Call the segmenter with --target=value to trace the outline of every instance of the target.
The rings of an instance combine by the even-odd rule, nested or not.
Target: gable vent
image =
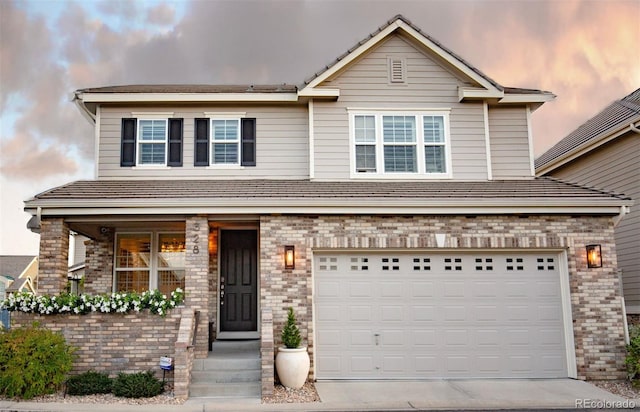
[[[404,59],[389,59],[389,79],[391,83],[406,83],[406,76],[405,63]]]

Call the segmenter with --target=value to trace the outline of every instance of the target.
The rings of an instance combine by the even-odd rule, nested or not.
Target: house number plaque
[[[193,254],[199,254],[199,248],[198,244],[199,240],[199,234],[196,233],[194,236],[193,240],[195,244],[194,243],[193,250]],[[200,226],[199,223],[195,223],[194,225],[194,229],[195,231],[199,231],[200,230]]]

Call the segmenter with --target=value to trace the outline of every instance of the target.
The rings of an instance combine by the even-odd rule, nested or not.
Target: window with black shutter
[[[136,140],[137,118],[122,118],[121,137],[121,167],[135,166],[136,162]]]
[[[256,118],[226,119],[195,118],[194,166],[225,165],[234,164],[244,166],[256,166]],[[241,127],[238,140],[238,123]]]

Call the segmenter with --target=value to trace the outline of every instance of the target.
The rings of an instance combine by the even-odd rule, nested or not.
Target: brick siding
[[[317,249],[422,249],[437,248],[435,233],[446,234],[446,248],[539,248],[567,250],[578,379],[621,379],[625,377],[624,366],[625,348],[619,279],[617,273],[612,220],[606,217],[532,216],[523,217],[505,216],[454,217],[336,216],[263,216],[260,221],[261,285],[261,308],[272,308],[275,345],[280,345],[280,332],[286,320],[286,308],[294,307],[302,335],[312,356],[314,351],[312,313],[312,250]],[[601,243],[605,265],[599,269],[587,269],[585,244]],[[294,270],[285,270],[283,261],[284,245],[295,245],[296,259]],[[313,364],[309,378],[313,378]]]
[[[161,378],[162,372],[159,367],[160,356],[174,357],[175,346],[182,309],[178,308],[169,312],[165,318],[146,312],[123,314],[90,313],[85,315],[38,315],[14,312],[11,318],[13,327],[31,325],[33,321],[37,321],[43,327],[63,334],[67,343],[77,348],[72,373],[81,373],[91,369],[115,376],[119,372],[136,372],[152,370]]]
[[[69,228],[62,218],[47,218],[41,220],[41,228],[39,250],[38,289],[41,294],[56,295],[65,290],[67,285],[69,242]]]

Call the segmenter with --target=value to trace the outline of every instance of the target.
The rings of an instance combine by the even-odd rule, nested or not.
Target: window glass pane
[[[385,145],[384,150],[384,162],[385,172],[416,172],[416,153],[415,146],[405,146]]]
[[[164,141],[166,136],[166,120],[140,120],[139,125],[140,129],[139,132],[139,136],[140,140],[145,141]]]
[[[149,268],[150,256],[150,234],[120,234],[118,237],[116,257],[116,268]]]
[[[375,145],[356,145],[356,172],[376,172],[376,160]]]
[[[184,268],[185,264],[186,249],[185,248],[185,234],[159,234],[158,251],[158,267],[167,268],[175,268],[180,269]]]
[[[385,143],[410,143],[416,141],[415,118],[414,116],[383,116],[383,139]]]
[[[148,290],[149,286],[149,271],[141,270],[134,271],[118,271],[116,274],[116,291],[121,292],[128,292],[132,291],[141,292]]]
[[[425,143],[444,143],[444,120],[442,116],[423,116],[424,127],[424,135]]]
[[[237,141],[239,138],[239,120],[212,120],[212,135],[214,141]]]
[[[445,152],[445,146],[426,146],[425,149],[426,173],[446,173]]]
[[[356,142],[375,142],[376,138],[375,133],[375,116],[355,116],[355,126],[354,130]]]
[[[238,143],[213,143],[213,164],[238,164]]]
[[[165,143],[141,143],[140,146],[139,160],[139,164],[165,164]]]
[[[185,270],[158,270],[158,289],[164,294],[169,295],[173,291],[178,288],[185,289]]]

